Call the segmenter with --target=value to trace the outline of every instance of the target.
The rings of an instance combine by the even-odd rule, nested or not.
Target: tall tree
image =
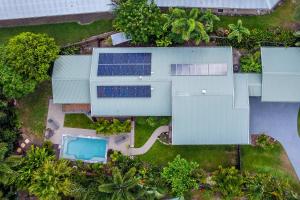
[[[240,43],[244,37],[250,35],[250,33],[249,29],[244,27],[241,20],[239,20],[238,19],[237,24],[230,24],[228,25],[230,32],[228,36],[228,39],[235,40],[233,39],[237,40],[238,43]]]
[[[56,44],[53,38],[51,38],[45,34],[37,34],[29,32],[24,32],[10,39],[5,47],[5,63],[12,68],[16,72],[21,75],[27,79],[32,79],[38,82],[48,79],[48,70],[50,66],[50,63],[54,61],[57,57],[59,52],[59,48]]]
[[[112,194],[111,200],[134,200],[135,198],[135,194],[133,191],[138,185],[139,179],[135,177],[136,173],[136,169],[135,168],[131,168],[124,176],[122,176],[120,171],[118,168],[114,168],[113,171],[113,178],[112,183],[103,184],[98,187],[99,191],[101,192],[108,193]]]
[[[160,9],[153,3],[148,4],[146,0],[129,0],[125,1],[122,1],[115,11],[116,17],[114,21],[114,27],[119,31],[125,32],[132,40],[132,43],[137,44],[146,44],[153,40],[154,40],[162,34],[161,29],[162,24],[161,15]]]
[[[44,164],[38,169],[33,173],[33,177],[31,183],[29,187],[29,192],[37,196],[41,200],[59,200],[63,196],[69,196],[74,186],[71,181],[70,178],[72,174],[72,168],[68,165],[68,161],[64,160],[54,161],[46,160]]]
[[[189,12],[186,11],[182,9],[176,8],[175,9],[171,8],[168,14],[164,14],[163,16],[164,18],[165,24],[163,28],[166,32],[166,30],[170,29],[173,34],[173,38],[178,41],[187,41],[192,40],[197,44],[198,44],[202,41],[209,42],[209,36],[206,32],[205,28],[200,18],[201,18],[200,11],[199,9],[194,8]]]

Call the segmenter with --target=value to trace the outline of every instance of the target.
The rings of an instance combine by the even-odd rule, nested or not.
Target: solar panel
[[[186,75],[193,76],[199,76],[218,75],[226,75],[227,73],[227,64],[171,64],[171,75],[174,76],[182,76]]]
[[[151,75],[151,53],[100,53],[99,55],[98,68],[97,75],[100,76],[147,76]]]
[[[97,97],[100,98],[119,98],[138,97],[142,97],[147,98],[151,97],[151,86],[149,85],[140,85],[138,86],[97,86]]]

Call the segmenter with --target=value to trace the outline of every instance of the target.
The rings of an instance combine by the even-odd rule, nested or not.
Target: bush
[[[219,169],[214,172],[213,175],[212,179],[215,183],[214,188],[213,186],[214,191],[219,192],[221,193],[223,197],[230,199],[241,196],[243,194],[242,190],[243,182],[244,184],[243,178],[239,173],[239,171],[233,167],[229,168],[222,168],[220,165]]]
[[[275,146],[275,142],[268,136],[264,134],[262,134],[258,136],[256,140],[256,145],[261,148],[264,149],[271,149]]]
[[[217,32],[218,36],[222,37],[221,38],[217,38],[216,41],[219,45],[224,46],[231,46],[235,48],[244,48],[250,50],[257,48],[261,46],[294,46],[295,42],[296,42],[296,38],[291,30],[287,30],[279,28],[271,28],[266,30],[260,29],[252,29],[250,32],[252,33],[248,36],[245,36],[241,42],[239,44],[237,41],[233,40],[229,40],[228,38],[224,38],[224,36],[222,32]]]
[[[111,134],[126,133],[131,131],[131,120],[127,120],[123,122],[117,119],[108,120],[103,118],[99,118],[97,122],[93,125],[96,130],[97,133],[100,134],[106,134],[110,135]]]
[[[167,167],[163,168],[161,175],[166,182],[167,183],[171,186],[172,191],[176,196],[181,197],[183,196],[185,192],[187,192],[192,189],[197,189],[198,187],[197,181],[193,176],[198,166],[198,164],[194,162],[189,162],[186,160],[180,157],[180,155],[177,155],[175,159],[171,162],[169,162]]]
[[[240,61],[241,67],[242,72],[251,73],[261,73],[262,71],[261,59],[260,55],[260,51],[258,51],[252,54],[249,54],[241,57]]]
[[[249,198],[254,200],[259,199],[269,200],[278,199],[283,199],[294,200],[299,199],[299,196],[293,190],[287,180],[268,174],[259,174],[251,175],[247,173],[246,172],[245,181],[245,187],[247,195]]]

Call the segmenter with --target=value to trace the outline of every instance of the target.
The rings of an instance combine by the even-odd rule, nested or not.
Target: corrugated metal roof
[[[300,48],[289,48],[267,47],[263,47],[261,50],[262,64],[263,68],[262,83],[262,101],[275,102],[300,102]]]
[[[82,56],[76,55],[78,56],[61,56],[55,61],[53,71],[52,77],[53,97],[54,103],[59,103],[63,104],[70,103],[90,103],[89,82],[90,71],[91,63],[91,56]]]
[[[213,88],[219,92],[225,93],[223,92],[231,93],[233,89],[232,81],[231,83],[224,81],[225,78],[220,76],[210,77],[206,77],[202,76],[201,78],[191,77],[177,77],[171,76],[171,64],[185,64],[218,63],[226,63],[232,60],[231,48],[101,48],[97,49],[94,49],[93,54],[90,81],[91,79],[91,107],[92,115],[118,115],[167,116],[171,116],[171,83],[174,79],[181,78],[188,80],[194,79],[196,82],[192,85],[194,89],[196,84],[203,84],[209,81],[209,83],[216,81],[222,82],[223,88],[224,89],[215,87],[214,84],[207,84],[207,87]],[[125,76],[101,77],[97,76],[98,60],[100,52],[105,53],[137,53],[141,52],[146,53],[152,53],[151,76],[143,76],[141,80],[138,76]],[[139,85],[143,84],[148,85],[150,84],[153,89],[152,92],[153,96],[149,99],[143,98],[144,99],[133,98],[109,99],[97,98],[96,86],[101,84],[102,85],[122,85],[135,84]],[[209,90],[210,92],[214,90]]]
[[[194,7],[199,8],[215,8],[234,9],[265,9],[270,10],[277,5],[277,3],[281,0],[154,0],[155,3],[160,7],[186,7],[190,8]]]
[[[256,96],[258,97],[262,95],[261,89],[262,87],[262,75],[258,73],[236,73],[234,74],[235,78],[238,76],[242,79],[247,80],[249,96]]]
[[[0,20],[12,19],[27,18],[41,17],[50,16],[55,16],[77,14],[89,13],[104,12],[108,12],[112,11],[112,4],[111,0],[0,0]]]

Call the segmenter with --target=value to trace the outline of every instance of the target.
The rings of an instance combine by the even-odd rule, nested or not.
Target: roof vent
[[[142,76],[137,77],[141,80],[142,80]]]
[[[152,88],[151,86],[151,90],[154,90],[153,86]]]
[[[204,89],[201,91],[203,95],[204,95],[208,92]]]

